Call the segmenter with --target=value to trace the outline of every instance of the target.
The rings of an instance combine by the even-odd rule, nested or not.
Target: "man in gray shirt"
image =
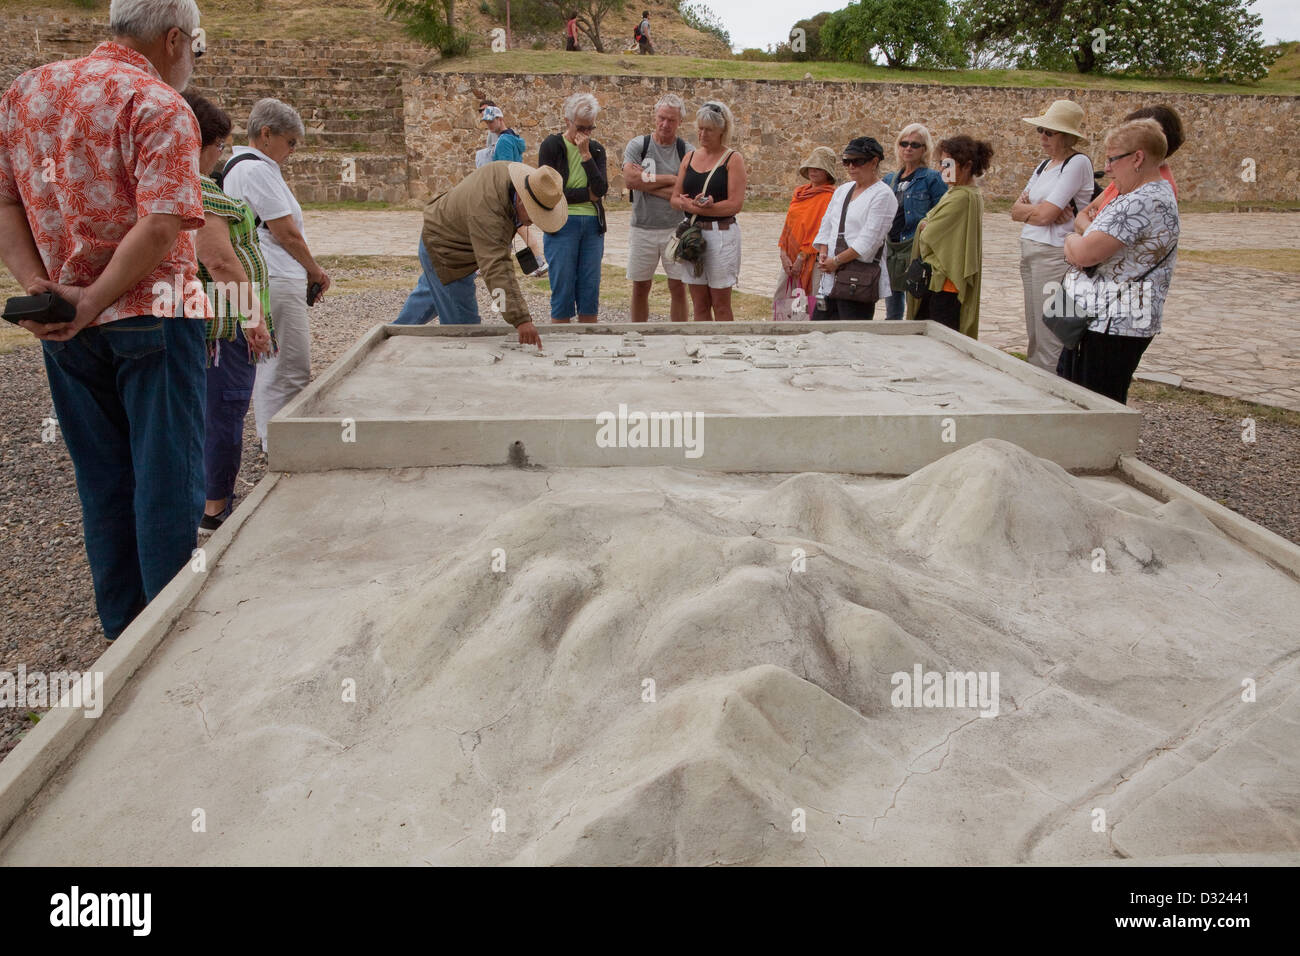
[[[676,183],[682,156],[692,147],[676,136],[684,111],[684,102],[675,94],[665,94],[654,108],[654,133],[630,139],[624,153],[623,176],[633,200],[633,219],[630,227],[627,276],[632,283],[631,318],[637,322],[648,321],[649,299],[656,268],[661,260],[668,279],[672,322],[688,321],[688,298],[682,279],[686,267],[664,255],[665,248],[683,214],[672,208],[668,199]]]

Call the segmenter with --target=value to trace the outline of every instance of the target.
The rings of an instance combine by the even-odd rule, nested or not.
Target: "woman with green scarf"
[[[939,150],[941,175],[950,188],[921,222],[916,233],[916,256],[932,268],[928,287],[920,298],[909,296],[909,319],[937,321],[972,338],[978,338],[980,279],[982,260],[982,196],[972,181],[987,170],[994,151],[989,144],[963,134],[940,141]]]

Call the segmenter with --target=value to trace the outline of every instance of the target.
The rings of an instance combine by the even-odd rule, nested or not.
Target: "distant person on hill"
[[[696,113],[698,147],[685,156],[669,202],[700,227],[704,245],[702,259],[684,270],[684,280],[690,288],[695,321],[733,321],[732,291],[738,281],[741,261],[741,234],[737,216],[743,207],[747,185],[747,170],[743,156],[728,146],[735,125],[731,110],[724,103],[709,101]]]
[[[791,287],[802,291],[802,296],[795,295],[794,302],[803,301],[805,314],[810,318],[814,309],[816,297],[814,282],[820,278],[816,270],[817,253],[813,245],[824,214],[834,192],[839,163],[834,151],[828,147],[817,147],[804,161],[797,173],[809,182],[798,187],[793,194],[778,243],[783,274],[776,298],[777,307],[789,309],[783,305],[789,298],[785,291]]]
[[[580,50],[577,40],[577,21],[578,13],[575,10],[568,15],[565,30],[565,51],[576,51]]]
[[[489,122],[486,118],[486,111],[490,108],[495,108],[496,104],[492,101],[487,99],[480,101],[478,109],[479,115],[479,125],[488,127],[487,129],[485,146],[477,151],[475,155],[475,167],[480,167],[492,161],[498,134],[492,130]]]
[[[1020,270],[1023,285],[1028,362],[1051,373],[1056,370],[1062,348],[1060,340],[1043,322],[1045,298],[1062,279],[1068,267],[1063,251],[1064,237],[1073,233],[1073,217],[1092,200],[1093,168],[1087,155],[1074,147],[1087,141],[1079,128],[1083,118],[1083,108],[1068,100],[1053,101],[1044,115],[1021,120],[1036,129],[1042,149],[1048,156],[1037,165],[1024,190],[1011,209],[1011,219],[1025,224],[1020,235]]]
[[[948,188],[939,172],[928,165],[933,159],[933,140],[928,128],[917,122],[904,127],[897,137],[895,153],[900,169],[886,175],[883,180],[894,192],[899,204],[890,232],[886,256],[892,291],[886,302],[886,320],[901,320],[906,310],[904,273],[913,256],[912,249],[917,225],[940,200]]]
[[[201,142],[198,123],[181,96],[198,59],[193,40],[201,16],[193,0],[116,0],[110,9],[109,39],[81,58],[49,63],[21,74],[0,98],[0,258],[28,295],[55,293],[76,308],[72,321],[56,324],[20,323],[40,341],[59,433],[74,464],[86,551],[103,635],[112,642],[191,559],[203,506],[204,322],[211,310],[205,297],[189,297],[184,290],[198,281],[193,234],[205,222],[198,171]],[[50,485],[12,472],[16,494],[46,496]],[[25,577],[63,579],[68,571],[41,564],[20,570]],[[13,427],[42,409],[14,410]]]
[[[497,137],[490,161],[523,162],[526,145],[524,139],[514,130],[507,127],[502,110],[493,104],[484,108],[482,115],[488,126],[489,132]],[[530,276],[541,276],[547,273],[548,267],[544,256],[540,234],[535,234],[531,226],[523,226],[518,230],[518,235],[528,247],[538,261],[538,267]]]
[[[1179,193],[1167,159],[1184,143],[1184,132],[1180,117],[1171,107],[1164,105],[1139,108],[1124,118],[1125,122],[1141,119],[1153,119],[1160,125],[1168,146],[1164,161],[1159,168],[1160,174],[1170,185],[1176,198]],[[1076,233],[1083,234],[1101,210],[1119,194],[1117,185],[1113,179],[1092,202],[1076,216],[1074,226]]]
[[[561,177],[551,168],[536,169],[520,163],[494,162],[473,172],[451,189],[435,197],[426,206],[418,253],[422,269],[420,278],[394,323],[401,325],[424,325],[437,317],[442,324],[480,324],[474,277],[477,271],[481,273],[495,309],[500,301],[502,318],[517,329],[520,344],[542,344],[518,285],[510,249],[517,229],[533,222],[549,234],[563,227],[569,215]]]
[[[291,156],[305,133],[299,112],[276,98],[264,98],[254,103],[247,123],[249,146],[235,146],[223,173],[222,188],[227,195],[247,202],[259,221],[258,239],[268,265],[271,309],[276,325],[278,354],[258,366],[253,402],[256,430],[266,451],[268,421],[308,385],[311,375],[310,334],[308,318],[308,297],[313,288],[318,296],[328,290],[332,280],[312,255],[304,233],[302,209],[283,176],[281,166]]]
[[[1108,134],[1105,144],[1106,167],[1117,186],[1118,196],[1100,212],[1083,236],[1068,234],[1063,252],[1071,268],[1061,286],[1072,302],[1074,314],[1093,314],[1080,342],[1064,354],[1057,374],[1124,405],[1134,372],[1154,336],[1160,332],[1163,309],[1174,271],[1181,223],[1172,187],[1159,171],[1166,155],[1166,139],[1158,122],[1147,118],[1123,123]]]
[[[988,169],[993,153],[991,145],[966,135],[941,140],[938,147],[941,174],[948,188],[938,202],[918,225],[914,244],[917,258],[931,268],[930,281],[918,299],[912,298],[914,308],[910,317],[919,320],[933,320],[972,338],[978,338],[982,261],[982,196],[973,181]]]
[[[886,239],[895,217],[897,203],[892,190],[879,178],[879,168],[884,155],[883,146],[872,137],[863,136],[852,139],[842,150],[841,160],[849,181],[837,188],[822,219],[814,247],[818,253],[818,266],[823,274],[818,290],[819,304],[811,318],[824,321],[873,319],[877,300],[888,297],[891,291],[884,255]]]
[[[629,232],[627,278],[632,282],[631,317],[634,322],[648,321],[649,299],[657,266],[662,261],[671,300],[670,313],[672,321],[688,321],[688,297],[683,281],[683,265],[665,253],[665,248],[682,218],[669,201],[677,180],[682,158],[691,147],[677,135],[685,105],[677,95],[669,93],[661,97],[654,107],[654,132],[629,139],[623,157],[623,176],[633,204],[633,216]]]
[[[595,95],[579,91],[566,99],[563,108],[565,131],[548,136],[539,147],[539,166],[552,168],[561,176],[568,205],[568,219],[561,229],[547,232],[544,238],[546,258],[550,268],[552,322],[569,322],[576,313],[581,323],[597,322],[606,218],[602,200],[608,190],[606,155],[604,147],[592,137],[600,107]]]
[[[634,31],[634,38],[637,43],[639,55],[651,55],[655,52],[651,40],[650,34],[649,11],[643,11],[642,19]]]

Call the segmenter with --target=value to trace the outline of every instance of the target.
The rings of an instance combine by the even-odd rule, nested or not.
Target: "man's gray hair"
[[[258,136],[264,127],[269,127],[272,133],[283,135],[296,134],[301,137],[306,133],[300,116],[294,108],[275,98],[265,98],[256,102],[250,111],[247,129],[250,142]]]
[[[734,125],[733,115],[726,105],[718,101],[707,101],[697,113],[697,125],[711,127],[720,129],[720,141],[723,146],[728,145]]]
[[[682,99],[674,93],[665,93],[655,105],[654,110],[655,114],[661,108],[672,108],[677,110],[679,115],[679,119],[684,117],[685,105]]]
[[[199,27],[200,13],[195,0],[111,0],[109,15],[110,29],[113,36],[127,37],[147,43],[155,40],[172,28],[177,26],[189,37]]]
[[[601,109],[595,96],[587,91],[573,94],[566,99],[563,106],[563,116],[566,121],[574,122],[580,117],[594,120]]]

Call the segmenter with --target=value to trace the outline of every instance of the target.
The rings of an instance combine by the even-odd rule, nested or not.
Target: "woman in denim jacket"
[[[930,131],[923,125],[914,123],[905,127],[899,134],[895,148],[900,170],[886,175],[883,181],[893,190],[898,201],[898,209],[888,237],[891,243],[907,243],[909,249],[919,223],[940,200],[948,188],[937,171],[927,165],[933,152],[933,141]],[[891,273],[891,286],[894,290],[886,301],[886,319],[901,320],[905,312],[905,291],[901,273],[897,278]],[[904,270],[911,257],[910,253],[897,260]]]

